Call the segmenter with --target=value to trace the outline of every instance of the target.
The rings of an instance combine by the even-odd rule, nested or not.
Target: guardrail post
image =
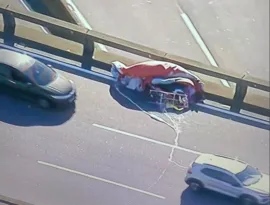
[[[95,47],[93,41],[87,36],[86,36],[84,45],[83,50],[82,62],[82,66],[83,68],[87,68],[91,69],[93,61],[93,56]]]
[[[244,101],[244,99],[247,93],[248,86],[241,80],[238,84],[237,82],[235,94],[233,98],[233,102],[231,108],[229,109],[233,112],[235,112],[239,113],[242,107],[242,105]]]
[[[7,12],[3,12],[4,28],[4,33],[3,35],[4,39],[4,43],[11,46],[14,46],[14,40],[15,30],[16,24],[14,16],[11,13]]]

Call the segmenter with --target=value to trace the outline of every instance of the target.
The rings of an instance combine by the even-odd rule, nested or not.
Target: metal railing
[[[6,4],[0,4],[0,13],[2,13],[4,22],[4,31],[0,35],[4,39],[4,43],[12,46],[16,43],[25,45],[31,48],[35,48],[46,52],[82,63],[82,67],[90,70],[92,66],[97,66],[105,70],[109,70],[111,65],[107,62],[104,62],[93,59],[94,47],[93,42],[102,44],[140,56],[156,60],[171,62],[179,65],[191,71],[216,78],[223,79],[236,84],[235,89],[222,87],[215,84],[206,82],[206,98],[229,106],[233,112],[240,112],[241,109],[267,116],[270,116],[269,105],[269,81],[264,80],[249,76],[244,76],[241,74],[229,71],[221,68],[217,69],[215,67],[206,65],[199,62],[174,55],[158,50],[141,45],[102,33],[84,28],[80,26],[64,21],[37,13],[18,10]],[[15,34],[16,22],[16,18],[43,26],[49,29],[54,35],[50,35],[46,34],[39,32],[41,42],[36,42],[30,38],[26,39]],[[83,49],[82,54],[77,54],[55,47],[52,42],[62,40],[59,38],[54,37],[57,36],[83,45]],[[248,88],[253,88],[267,92],[267,95],[263,97],[259,95],[253,94],[252,99],[257,102],[255,103],[244,102],[247,95]],[[45,40],[45,35],[47,35],[46,38],[50,38],[51,43],[42,42],[43,37]],[[29,36],[32,32],[29,27]],[[110,55],[108,52],[106,55]]]

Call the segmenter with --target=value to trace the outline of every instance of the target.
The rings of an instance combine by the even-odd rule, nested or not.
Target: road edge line
[[[77,17],[78,19],[84,27],[90,30],[93,30],[91,26],[82,14],[77,7],[73,2],[72,0],[65,0],[71,12],[75,12],[74,13]],[[95,43],[99,48],[101,50],[105,52],[109,52],[108,51],[105,45],[99,43]],[[70,7],[73,9],[72,11],[70,8]]]

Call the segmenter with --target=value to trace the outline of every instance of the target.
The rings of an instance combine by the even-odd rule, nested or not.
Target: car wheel
[[[203,187],[202,183],[196,180],[191,180],[189,183],[189,187],[190,187],[192,191],[197,192],[203,189]]]
[[[257,203],[255,198],[247,195],[245,196],[240,197],[241,204],[244,205],[255,205]]]
[[[38,98],[38,103],[41,108],[46,109],[50,108],[51,106],[51,104],[47,99],[41,98],[39,100]]]

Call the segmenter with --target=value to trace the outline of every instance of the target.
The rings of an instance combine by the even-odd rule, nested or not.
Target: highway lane
[[[201,62],[208,63],[208,62],[185,25],[181,20],[178,12],[173,0],[163,1],[145,1],[129,0],[116,3],[112,1],[100,0],[89,0],[86,5],[85,1],[77,0],[74,3],[92,27],[93,29],[118,37],[138,43],[182,56],[198,60]],[[119,53],[122,55],[129,56],[127,53],[113,49],[114,52]],[[134,58],[142,59],[137,56],[131,56]]]
[[[269,0],[264,0],[259,1],[253,0],[240,0],[236,1],[232,0],[223,0],[219,1],[215,0],[203,0],[199,1],[193,0],[177,0],[182,7],[188,14],[215,58],[221,67],[236,70],[244,74],[246,71],[250,72],[250,75],[264,79],[269,80]]]
[[[163,204],[204,205],[232,205],[230,199],[217,195],[209,194],[197,196],[187,191],[183,180],[185,169],[196,155],[191,153],[175,150],[173,154],[173,159],[178,165],[172,162],[168,165],[168,159],[171,152],[170,148],[151,143],[124,135],[110,132],[91,126],[95,123],[142,136],[173,145],[176,136],[172,129],[151,119],[147,116],[134,108],[128,101],[122,99],[120,104],[111,97],[109,86],[72,76],[78,87],[79,97],[75,114],[65,113],[65,115],[42,112],[36,109],[28,108],[27,104],[11,100],[1,96],[0,123],[1,137],[0,144],[0,193],[5,195],[39,204],[89,204],[90,201],[97,204],[111,204],[113,199],[117,204],[143,204]],[[269,174],[269,132],[263,130],[202,113],[186,113],[181,121],[179,140],[179,146],[198,151],[224,154],[241,157]],[[39,164],[38,160],[69,168],[84,173],[110,180],[166,197],[164,200],[153,197],[79,175]],[[166,168],[166,172],[162,174]]]
[[[111,204],[112,200],[119,204],[173,204],[194,205],[200,201],[202,205],[231,204],[230,199],[218,195],[208,194],[201,196],[194,195],[187,190],[183,180],[186,168],[197,155],[189,151],[174,150],[172,162],[168,162],[172,149],[157,143],[153,143],[131,136],[101,129],[91,124],[98,124],[144,137],[174,145],[176,135],[171,128],[153,120],[142,112],[136,110],[124,99],[119,99],[115,95],[111,96],[109,85],[63,73],[74,80],[78,89],[78,100],[76,104],[76,112],[52,113],[29,107],[28,104],[1,96],[0,123],[1,134],[0,143],[0,182],[0,193],[15,198],[38,204],[77,204],[89,204],[89,201],[98,204]],[[219,153],[239,157],[253,164],[269,174],[269,137],[267,131],[201,113],[186,113],[180,124],[181,131],[178,141],[180,146],[201,152]],[[37,161],[45,162],[105,179],[165,197],[165,200],[145,194],[84,176],[40,164]],[[145,109],[145,105],[139,104]]]
[[[165,51],[206,63],[209,63],[207,59],[194,39],[184,23],[180,15],[179,5],[190,18],[219,66],[239,72],[244,73],[247,71],[252,75],[265,79],[269,79],[269,3],[267,0],[255,1],[257,0],[221,1],[216,1],[204,0],[200,1],[190,0],[173,0],[161,1],[155,0],[151,1],[127,0],[116,3],[112,1],[100,0],[89,0],[86,5],[85,1],[81,0],[74,0],[74,2],[91,26],[96,30]]]
[[[102,154],[105,159],[104,149],[116,149],[109,159],[102,161],[93,159],[90,155],[78,154],[74,156],[75,145],[69,147],[73,150],[73,155],[65,148],[65,144],[50,145],[51,146],[67,156],[62,160],[58,153],[51,153],[49,157],[33,149],[34,143],[30,142],[24,143],[18,138],[17,147],[13,145],[13,149],[8,152],[5,150],[7,154],[1,154],[1,193],[9,196],[16,197],[35,204],[50,204],[54,205],[69,204],[89,204],[89,202],[100,204],[111,204],[113,200],[116,204],[136,204],[140,203],[155,204],[179,204],[180,200],[184,204],[191,204],[203,197],[202,205],[213,205],[220,202],[222,204],[227,205],[231,204],[228,198],[206,193],[204,197],[189,194],[191,193],[186,190],[186,186],[181,178],[183,178],[186,170],[172,164],[167,169],[165,173],[158,182],[156,182],[168,164],[162,155],[156,156],[162,162],[157,165],[147,157],[136,154],[136,160],[126,159],[124,155],[128,154],[134,156],[133,150],[123,150],[123,156],[117,153],[119,147],[111,148],[114,146],[102,144],[102,149],[98,149],[98,152],[92,149],[91,154]],[[36,163],[36,158],[43,159],[51,157],[55,159],[46,160],[52,163],[78,171],[118,182],[124,181],[125,184],[132,185],[137,188],[141,187],[147,191],[166,197],[166,199],[161,199],[134,191],[123,188],[75,174],[42,165]],[[188,156],[184,153],[178,153],[188,162],[195,157]],[[41,149],[46,149],[48,145],[39,143]],[[158,151],[162,151],[162,149],[155,149],[155,156]],[[148,173],[147,170],[150,166],[154,166]],[[26,146],[36,153],[32,154]],[[136,143],[140,148],[144,144]],[[81,146],[81,150],[85,150],[86,146]],[[98,143],[92,142],[94,144],[98,146]],[[20,148],[24,144],[24,149]],[[19,151],[14,151],[15,147]],[[120,173],[115,171],[119,169]],[[68,158],[71,154],[73,157]],[[145,161],[146,165],[142,166]],[[181,195],[183,199],[180,199]]]

